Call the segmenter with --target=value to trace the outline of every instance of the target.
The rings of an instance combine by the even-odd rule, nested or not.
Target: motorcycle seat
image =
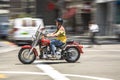
[[[72,43],[75,41],[73,40],[69,40],[65,43],[69,43],[67,44]]]
[[[67,40],[65,44],[64,42],[64,44],[60,46],[56,46],[56,47],[60,47],[58,48],[63,49],[66,45],[67,44],[73,43],[75,41],[73,40],[68,40],[68,42]]]

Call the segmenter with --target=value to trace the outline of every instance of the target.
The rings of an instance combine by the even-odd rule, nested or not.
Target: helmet
[[[61,18],[57,18],[56,21],[61,24],[63,23],[63,19]]]

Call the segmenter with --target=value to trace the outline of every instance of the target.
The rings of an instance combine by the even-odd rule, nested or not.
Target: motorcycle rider
[[[56,21],[57,30],[55,32],[47,34],[47,37],[58,37],[55,39],[51,40],[50,44],[50,48],[52,52],[52,57],[55,57],[56,53],[55,50],[56,52],[56,46],[59,47],[66,43],[67,38],[66,37],[66,33],[64,28],[62,24],[63,24],[63,19],[61,18],[57,18]]]

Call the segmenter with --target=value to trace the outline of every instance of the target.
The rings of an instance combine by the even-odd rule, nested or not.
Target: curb
[[[0,41],[0,46],[16,46],[14,43],[7,41]]]
[[[17,45],[14,44],[14,43],[7,41],[0,41],[0,53],[3,53],[11,51],[16,50],[18,49]]]
[[[19,47],[2,47],[2,50],[1,48],[0,53],[5,53],[11,51],[13,51],[19,49]]]
[[[96,39],[100,39],[109,40],[118,40],[118,37],[116,36],[95,36]],[[81,36],[77,35],[68,35],[67,37],[69,38],[70,37],[83,39],[91,39],[89,38],[91,37],[87,36],[82,35],[84,36],[79,35]]]

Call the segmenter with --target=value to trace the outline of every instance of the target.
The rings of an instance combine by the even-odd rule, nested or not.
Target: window
[[[36,21],[34,20],[22,20],[22,26],[27,27],[35,27],[36,25]]]
[[[21,1],[19,0],[11,0],[11,2],[10,3],[12,8],[20,8],[21,6]]]

